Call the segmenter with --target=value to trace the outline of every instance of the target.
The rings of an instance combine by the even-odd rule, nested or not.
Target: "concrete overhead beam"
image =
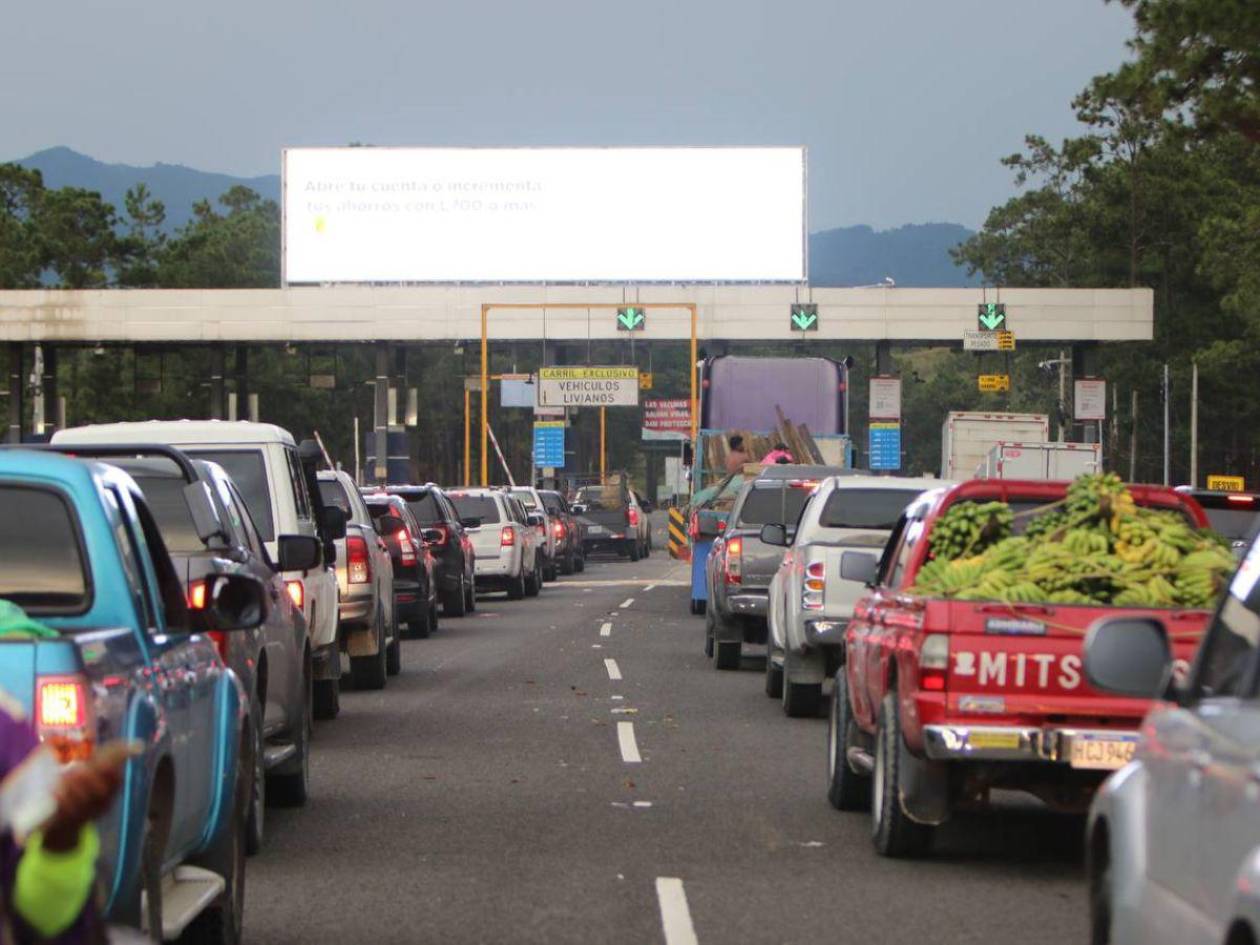
[[[613,307],[632,302],[695,302],[699,307],[699,337],[732,341],[836,340],[914,342],[960,342],[964,330],[975,329],[980,289],[830,288],[784,285],[744,286],[493,286],[342,287],[236,290],[0,290],[0,342],[127,343],[452,341],[479,338],[481,305],[493,304],[488,331],[494,340],[617,338]],[[1153,291],[1141,289],[1003,289],[1000,295],[1017,342],[1067,342],[1144,341],[1153,338]],[[689,336],[688,313],[653,308],[639,340],[686,340]],[[819,304],[819,331],[802,334],[789,331],[789,305],[800,300]],[[590,314],[580,309],[511,309],[511,303],[592,303]]]

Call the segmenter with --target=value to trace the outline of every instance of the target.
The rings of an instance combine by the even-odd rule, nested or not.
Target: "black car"
[[[399,496],[404,499],[418,523],[428,534],[427,545],[434,561],[439,596],[445,616],[462,616],[475,609],[475,553],[454,506],[439,486],[430,483],[423,485],[392,485],[381,489],[365,490],[367,495],[377,492]]]
[[[383,538],[390,553],[394,575],[395,612],[400,622],[407,625],[411,636],[425,638],[438,628],[438,604],[434,560],[423,535],[425,531],[418,523],[405,500],[400,496],[384,494],[367,494],[364,500],[377,531]]]
[[[581,519],[573,513],[566,499],[557,491],[540,489],[539,493],[551,524],[555,538],[555,557],[560,574],[567,575],[583,571],[585,567],[585,551],[584,546],[585,528]]]

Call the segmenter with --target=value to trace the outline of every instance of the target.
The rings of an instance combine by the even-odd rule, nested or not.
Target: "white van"
[[[296,534],[320,537],[306,478],[294,438],[287,430],[271,424],[236,421],[177,420],[114,423],[73,428],[53,434],[55,444],[163,444],[175,446],[193,457],[219,463],[234,480],[273,561],[277,559],[277,535]],[[313,654],[314,716],[321,719],[335,718],[339,710],[338,688],[341,665],[338,644],[338,589],[336,573],[328,561],[312,571],[284,573],[285,585],[306,618]]]

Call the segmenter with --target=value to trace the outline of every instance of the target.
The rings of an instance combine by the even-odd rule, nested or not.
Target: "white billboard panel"
[[[287,283],[506,282],[764,282],[805,280],[805,151],[800,148],[377,148],[289,148],[283,153],[284,265]]]

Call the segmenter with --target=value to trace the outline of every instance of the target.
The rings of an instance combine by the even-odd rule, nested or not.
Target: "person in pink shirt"
[[[792,454],[784,443],[778,441],[772,451],[766,454],[761,461],[762,465],[785,464],[790,464],[795,462],[794,458]]]

